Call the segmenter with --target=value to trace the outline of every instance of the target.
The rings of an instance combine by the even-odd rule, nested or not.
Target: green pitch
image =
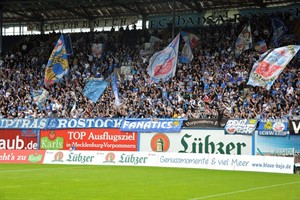
[[[300,200],[300,175],[293,175],[269,173],[240,172],[212,170],[168,168],[138,167],[102,166],[62,165],[8,165],[0,164],[0,200],[7,200],[90,200],[94,199],[107,200],[164,200],[168,199],[173,200],[224,199],[234,199],[238,200],[245,199],[255,199],[286,200],[291,199],[296,200]]]

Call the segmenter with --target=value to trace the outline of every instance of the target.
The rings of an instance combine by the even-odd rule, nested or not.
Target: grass
[[[29,200],[99,200],[162,200],[187,200],[210,199],[245,199],[296,200],[300,200],[300,175],[293,174],[293,175],[269,173],[243,172],[214,170],[192,169],[141,167],[101,166],[65,165],[24,165],[0,164],[0,200],[12,200],[16,199]]]

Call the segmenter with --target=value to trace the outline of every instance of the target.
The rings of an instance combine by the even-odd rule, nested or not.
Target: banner
[[[69,64],[68,62],[68,58],[64,41],[64,39],[63,35],[61,35],[56,44],[50,56],[46,67],[45,76],[45,80],[44,80],[46,85],[52,84],[59,81],[63,78],[64,75],[68,73]]]
[[[96,103],[102,94],[105,90],[108,84],[107,82],[93,79],[94,80],[89,80],[87,84],[86,84],[84,89],[83,90],[83,95],[95,103]]]
[[[112,89],[115,99],[115,106],[119,106],[120,104],[119,94],[118,89],[116,77],[116,73],[113,73],[111,76],[111,83]]]
[[[256,119],[237,119],[231,120],[231,119],[226,123],[225,130],[225,134],[247,134],[252,135],[252,134],[255,130],[257,126],[258,122]]]
[[[273,84],[273,83],[281,73],[294,56],[299,50],[300,49],[300,45],[288,45],[290,46],[286,46],[278,48],[277,48],[272,51],[271,50],[264,53],[257,62],[253,65],[252,70],[249,77],[248,85],[257,86],[262,86],[262,87],[266,86],[267,90],[269,90]]]
[[[288,121],[283,119],[266,119],[260,121],[259,124],[257,132],[258,132],[258,135],[273,136],[284,136],[289,135],[288,125]]]
[[[222,119],[219,124],[219,122],[218,119],[189,119],[183,122],[183,128],[223,128],[225,125],[228,119]]]
[[[300,120],[290,120],[289,123],[289,130],[291,135],[299,135],[300,137],[300,131],[299,133],[300,127]]]
[[[166,119],[168,118],[162,119],[133,119],[127,118],[129,119],[124,119],[121,125],[120,130],[123,131],[143,132],[163,132],[167,133],[172,132],[180,132],[182,125],[182,123],[184,119]]]
[[[129,166],[142,166],[165,167],[187,168],[208,169],[226,170],[247,171],[265,172],[282,173],[293,174],[293,170],[294,162],[293,158],[285,157],[280,157],[280,160],[276,157],[272,157],[236,155],[201,154],[190,154],[168,153],[138,152],[118,152],[112,151],[108,152],[102,151],[56,151],[46,150],[45,157],[43,163],[46,164],[67,164],[90,165],[106,165]]]
[[[102,118],[75,118],[71,119],[57,118],[50,118],[46,128],[49,129],[58,129],[77,128],[119,128],[123,120],[124,119]]]
[[[0,129],[42,129],[46,128],[48,123],[48,119],[44,118],[38,119],[12,119],[0,118]]]
[[[156,166],[157,154],[153,153],[145,152],[131,152],[101,151],[57,151],[47,150],[45,155],[44,164],[70,164],[93,165],[107,165],[130,166]]]
[[[137,23],[138,19],[137,17],[133,17],[127,16],[129,17],[112,18],[108,18],[104,19],[104,18],[92,20],[76,20],[60,22],[45,22],[42,27],[44,31],[62,30],[67,29],[89,28],[103,27],[122,26],[123,26],[135,24]],[[28,23],[27,28],[28,31],[41,31],[41,24],[39,23]]]
[[[181,15],[176,15],[175,18],[175,27],[182,27],[189,28],[198,27],[202,25],[203,23],[202,19],[203,15],[198,13],[196,14],[189,15],[185,14]],[[166,29],[172,21],[172,15],[168,15],[170,16],[152,16],[148,17],[149,21],[149,29]]]
[[[38,149],[38,144],[37,144],[39,136],[40,131],[36,129],[34,130],[26,129],[28,130],[13,130],[5,129],[7,130],[0,129],[0,150],[25,150]]]
[[[244,51],[251,48],[252,46],[252,37],[250,24],[246,26],[245,26],[242,31],[239,35],[235,43],[235,56],[238,57]]]
[[[99,43],[94,43],[91,45],[91,49],[93,57],[100,59],[102,55],[103,49],[103,44]]]
[[[167,153],[158,153],[157,166],[164,167],[194,168],[209,169],[225,170],[244,171],[267,172],[278,173],[282,173],[293,174],[294,161],[293,158],[280,157],[280,159],[273,157],[246,156],[244,155],[230,155],[208,154],[189,154]]]
[[[5,163],[24,164],[42,164],[45,155],[45,151],[43,150],[0,150],[0,163]]]
[[[252,155],[252,137],[245,135],[225,135],[223,130],[207,130],[203,129],[199,130],[187,130],[183,129],[181,132],[176,134],[172,133],[164,133],[160,132],[152,133],[140,133],[140,142],[139,147],[140,151],[165,152],[190,153],[195,154],[213,154],[248,155]]]
[[[278,47],[279,46],[278,43],[283,37],[285,33],[286,31],[287,33],[287,29],[283,22],[283,21],[279,20],[281,19],[272,18],[273,35],[273,40],[275,47]]]
[[[134,132],[123,132],[118,129],[104,129],[71,129],[49,130],[41,130],[40,143],[40,149],[51,150],[68,150],[72,149],[72,146],[75,146],[76,150],[88,150],[111,151],[137,151],[138,143],[138,133]]]
[[[155,53],[151,58],[149,62],[149,67],[148,65],[147,71],[152,81],[155,82],[163,81],[164,82],[168,80],[169,78],[174,77],[176,71],[178,56],[178,51],[180,35],[179,33],[172,42],[162,51]]]

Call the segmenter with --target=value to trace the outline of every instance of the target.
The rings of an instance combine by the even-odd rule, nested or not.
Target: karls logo
[[[105,161],[102,163],[115,163],[114,159],[115,161],[115,154],[111,152],[109,153],[105,156]]]
[[[290,121],[291,123],[291,128],[290,133],[293,134],[299,134],[300,126],[300,120],[294,120]]]
[[[33,154],[31,154],[29,155],[28,160],[29,162],[34,163],[40,162],[42,160],[43,156],[42,154],[38,154],[37,152]]]
[[[64,139],[61,137],[57,137],[56,133],[52,129],[48,135],[49,136],[43,137],[41,139],[40,147],[41,149],[52,150],[56,150],[63,149]]]
[[[164,152],[168,151],[168,150],[170,146],[170,141],[166,134],[160,133],[156,133],[158,134],[155,134],[151,140],[151,147],[152,151],[159,152]]]

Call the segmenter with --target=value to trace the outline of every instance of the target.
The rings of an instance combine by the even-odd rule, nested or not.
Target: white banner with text
[[[166,167],[189,168],[209,169],[226,170],[246,171],[263,172],[283,173],[292,174],[294,170],[294,157],[281,157],[259,156],[231,155],[209,154],[176,153],[132,152],[92,151],[68,151],[64,150],[60,151],[47,150],[43,162],[45,164],[73,164],[96,165],[108,165],[131,166],[143,166]]]

